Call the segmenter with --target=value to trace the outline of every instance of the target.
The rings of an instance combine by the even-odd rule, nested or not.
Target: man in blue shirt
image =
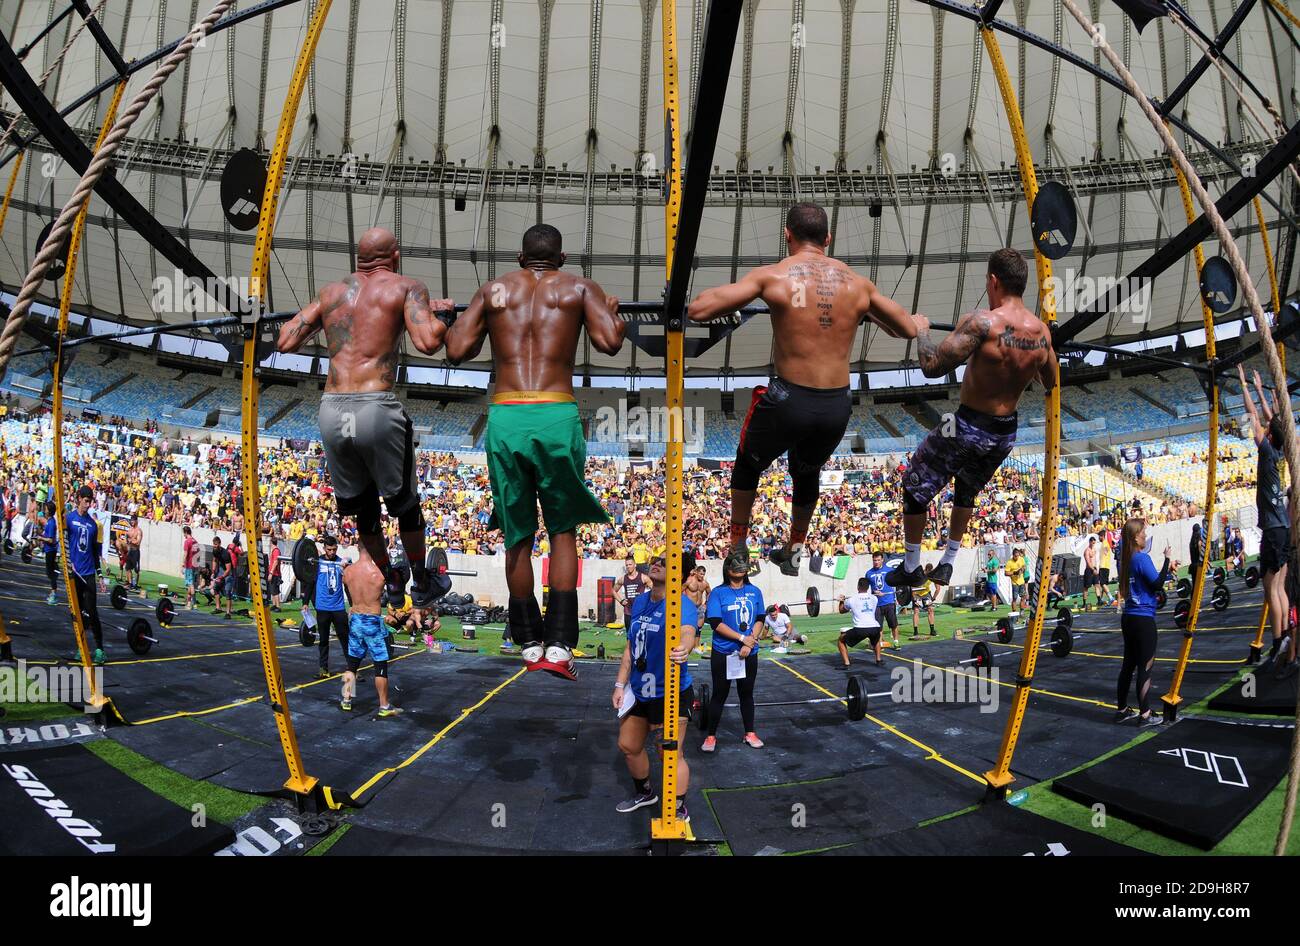
[[[884,556],[882,552],[877,551],[872,554],[872,568],[866,572],[865,577],[870,583],[872,592],[877,596],[876,621],[882,627],[887,623],[890,628],[893,648],[897,649],[899,645],[897,630],[898,625],[895,588],[885,580],[890,571],[884,564]]]
[[[97,578],[101,553],[98,521],[89,513],[94,500],[94,491],[89,485],[83,485],[77,492],[76,508],[66,515],[68,562],[73,581],[74,600],[82,615],[86,626],[93,635],[95,644],[93,659],[95,664],[102,665],[106,660],[103,648],[103,633],[97,606]]]
[[[627,624],[627,640],[612,696],[614,710],[620,714],[619,746],[624,755],[634,786],[634,797],[618,804],[617,811],[627,813],[660,801],[650,782],[650,760],[645,748],[649,733],[663,728],[665,692],[666,563],[663,555],[651,559],[648,567],[652,588],[639,594],[632,603]],[[672,660],[681,666],[679,705],[679,743],[685,734],[692,697],[692,678],[685,664],[694,647],[699,620],[696,605],[683,593],[681,599],[681,639],[672,652]],[[677,820],[690,820],[684,799],[690,774],[684,753],[679,753]],[[683,561],[683,575],[690,563]]]
[[[346,656],[348,648],[349,626],[343,578],[344,563],[337,555],[338,546],[336,537],[327,534],[322,541],[322,552],[318,559],[318,570],[314,598],[317,621],[319,660],[318,680],[328,677],[330,634],[332,628]]]
[[[54,503],[49,503],[45,510],[44,524],[42,534],[42,546],[45,557],[45,567],[50,589],[46,602],[51,605],[57,604],[57,580],[58,544],[56,512]]]
[[[717,729],[734,674],[743,669],[742,676],[735,677],[745,734],[743,739],[751,748],[762,748],[764,744],[755,733],[754,687],[757,668],[757,643],[763,632],[765,607],[761,591],[748,580],[750,555],[744,548],[733,550],[723,562],[724,583],[710,592],[706,607],[706,620],[712,627],[710,666],[712,684],[707,735],[701,749],[705,752],[715,752]],[[742,666],[729,673],[729,664]]]

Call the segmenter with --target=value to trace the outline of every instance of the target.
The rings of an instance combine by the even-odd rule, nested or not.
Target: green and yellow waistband
[[[492,405],[517,404],[566,403],[575,403],[575,397],[570,393],[547,391],[514,391],[510,392],[498,392],[492,395]]]

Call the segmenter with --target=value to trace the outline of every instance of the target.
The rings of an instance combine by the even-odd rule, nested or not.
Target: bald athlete
[[[889,585],[921,588],[929,581],[946,586],[978,495],[1016,444],[1018,400],[1029,383],[1037,378],[1048,391],[1056,385],[1058,365],[1048,326],[1023,305],[1029,267],[1024,257],[1015,249],[1003,248],[989,256],[985,288],[991,308],[962,315],[953,332],[938,345],[931,338],[928,318],[918,314],[917,354],[922,370],[927,378],[938,378],[966,364],[956,416],[945,416],[916,449],[903,481],[905,561],[886,576]],[[951,480],[955,483],[947,546],[939,563],[928,576],[920,567],[920,548],[929,504]]]
[[[567,679],[576,679],[573,651],[578,642],[576,527],[582,523],[610,521],[606,513],[584,484],[585,440],[572,389],[577,344],[584,325],[594,348],[610,356],[621,349],[626,325],[617,315],[618,302],[592,280],[560,271],[566,260],[559,231],[540,223],[525,231],[518,269],[482,285],[446,336],[446,356],[453,365],[477,355],[490,335],[496,384],[488,417],[485,445],[494,505],[492,527],[501,529],[506,547],[509,635],[521,646],[528,671],[543,670]],[[535,595],[531,556],[538,527],[537,508],[540,503],[551,546],[548,607],[543,621]]]
[[[416,608],[430,607],[438,596],[439,583],[430,580],[425,567],[425,525],[414,483],[415,455],[412,423],[394,393],[400,343],[405,331],[418,351],[431,355],[438,351],[455,312],[451,299],[430,300],[426,285],[396,273],[400,254],[394,233],[381,227],[364,232],[357,248],[357,272],[324,287],[315,299],[281,328],[276,350],[293,353],[323,328],[329,355],[329,372],[319,411],[321,437],[340,516],[355,516],[362,557],[368,556],[379,568],[393,597],[400,600],[405,593],[399,571],[391,567],[380,523],[380,497],[389,516],[397,519],[412,574],[411,597]]]
[[[787,453],[793,488],[790,537],[784,547],[772,550],[770,557],[786,575],[798,575],[808,528],[818,500],[821,468],[843,439],[852,409],[849,383],[851,350],[860,324],[868,318],[893,337],[915,338],[917,327],[905,309],[881,294],[873,283],[826,254],[831,238],[825,211],[814,203],[798,203],[789,209],[784,232],[789,255],[779,263],[754,269],[738,282],[704,291],[688,307],[690,321],[703,322],[731,312],[761,297],[772,315],[775,377],[767,387],[756,388],[742,428],[731,482],[732,508],[730,541],[733,549],[745,549],[754,497],[761,474],[781,455]]]

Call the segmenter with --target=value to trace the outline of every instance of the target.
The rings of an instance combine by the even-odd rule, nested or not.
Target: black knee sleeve
[[[388,661],[374,661],[373,666],[374,674],[376,678],[388,678]]]
[[[579,639],[578,622],[578,591],[553,591],[549,592],[545,623],[545,644],[563,643],[571,649],[576,647]]]
[[[358,533],[362,535],[375,535],[381,533],[380,518],[381,513],[377,489],[372,482],[360,496],[350,498],[338,497],[337,502],[340,517],[349,515],[355,518]]]
[[[416,502],[398,516],[399,530],[404,533],[423,531],[425,523],[422,510],[418,502]]]
[[[814,468],[809,470],[791,471],[792,483],[792,507],[797,508],[815,507],[819,497],[819,485],[820,471]]]
[[[732,471],[731,488],[746,491],[756,490],[763,471],[742,452],[738,452]]]
[[[522,645],[542,642],[546,632],[539,605],[534,595],[523,597],[510,596],[508,600],[508,614],[507,633],[510,639]]]
[[[928,503],[922,504],[905,488],[903,494],[903,501],[902,506],[904,515],[917,515],[926,514]]]

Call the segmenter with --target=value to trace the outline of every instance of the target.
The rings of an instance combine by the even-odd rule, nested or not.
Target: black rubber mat
[[[158,796],[80,744],[26,752],[8,758],[0,767],[0,810],[4,811],[4,830],[0,832],[0,855],[187,855],[210,854],[235,841],[230,829],[211,823],[202,828],[192,826],[193,812]]]
[[[893,833],[969,803],[972,794],[963,784],[945,774],[917,767],[882,766],[814,781],[736,789],[706,791],[709,804],[734,855],[778,854],[821,850]]]
[[[1243,675],[1243,679],[1209,701],[1208,708],[1213,711],[1265,715],[1294,716],[1296,711],[1297,691],[1300,675],[1293,676],[1286,680],[1278,680],[1270,670],[1259,673]]]
[[[1285,774],[1292,736],[1290,729],[1184,718],[1159,734],[1098,763],[1053,782],[1055,792],[1087,806],[1102,804],[1108,813],[1171,838],[1208,850],[1217,844],[1257,806]]]
[[[923,826],[823,852],[839,856],[952,856],[1149,856],[1144,852],[1005,804],[988,804],[969,812]]]
[[[475,856],[528,855],[541,856],[573,854],[571,850],[562,849],[552,850],[490,847],[486,844],[464,843],[389,832],[353,824],[340,839],[327,851],[327,856],[374,856],[378,855],[421,856],[433,855],[454,856]],[[603,849],[592,853],[604,856],[645,856],[646,844],[620,849]],[[484,841],[491,841],[491,836],[485,836]]]

